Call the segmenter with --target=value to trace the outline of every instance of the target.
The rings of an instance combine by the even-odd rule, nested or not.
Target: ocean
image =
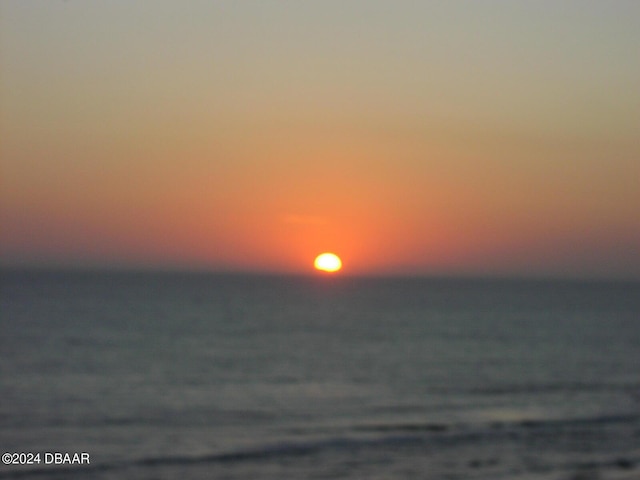
[[[640,478],[640,282],[535,280],[314,277],[164,273],[6,271],[0,277],[0,447],[4,464],[0,466],[0,478],[132,480],[190,479],[565,479],[570,480]]]

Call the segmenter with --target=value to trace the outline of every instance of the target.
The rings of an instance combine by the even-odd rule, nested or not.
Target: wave
[[[401,444],[413,443],[424,441],[416,436],[385,436],[372,438],[335,437],[303,441],[280,442],[227,452],[215,453],[196,456],[181,455],[162,457],[151,457],[116,463],[96,465],[88,465],[69,468],[35,468],[31,469],[0,472],[0,478],[23,478],[42,475],[83,475],[93,472],[95,473],[141,467],[185,466],[203,464],[222,464],[265,461],[274,460],[319,454],[326,451],[352,451],[369,447],[399,446]]]
[[[626,393],[632,396],[636,395],[640,395],[640,384],[636,383],[600,383],[578,382],[560,382],[556,383],[528,384],[520,384],[480,387],[475,387],[468,389],[460,389],[459,392],[470,395],[485,395],[494,396],[517,395],[568,393],[619,392]]]
[[[249,462],[264,461],[311,455],[330,449],[344,450],[364,445],[360,442],[344,438],[334,438],[321,440],[304,442],[287,442],[265,445],[249,449],[195,456],[180,455],[163,457],[151,457],[116,463],[95,465],[88,465],[69,468],[35,468],[7,471],[0,471],[0,477],[5,479],[39,477],[50,475],[64,475],[68,477],[75,475],[84,477],[92,473],[97,474],[104,472],[125,470],[133,468],[150,467],[188,466],[202,464],[223,464]]]
[[[495,430],[502,430],[506,428],[517,429],[549,429],[621,424],[628,425],[638,424],[640,429],[640,414],[630,413],[629,414],[607,415],[587,417],[563,418],[525,418],[508,421],[492,421],[486,425],[475,426],[462,424],[426,423],[415,422],[409,423],[391,423],[369,424],[355,426],[353,430],[377,432],[415,432],[438,433],[455,432],[459,434],[465,431],[471,431],[478,432],[483,430],[488,433]]]
[[[620,415],[608,415],[584,418],[560,419],[530,420],[523,420],[516,423],[519,425],[526,428],[550,428],[578,426],[592,426],[610,424],[621,424],[630,425],[640,422],[640,414],[622,414]]]
[[[57,478],[87,477],[96,476],[105,472],[178,466],[185,467],[211,464],[240,464],[248,462],[260,462],[279,461],[300,457],[336,452],[350,454],[369,449],[393,449],[417,447],[428,445],[430,451],[466,445],[487,444],[514,438],[514,432],[519,437],[534,437],[542,433],[548,440],[548,434],[573,432],[577,438],[583,435],[585,428],[599,429],[605,426],[609,427],[624,426],[633,437],[640,437],[640,414],[630,414],[568,419],[521,420],[510,422],[494,422],[481,426],[435,423],[384,423],[352,426],[348,435],[296,440],[260,445],[254,447],[194,456],[181,455],[132,459],[128,461],[81,466],[0,470],[0,479],[39,478],[50,476]],[[631,470],[640,464],[640,457],[617,456],[588,463],[559,466],[563,470],[587,468],[618,469]],[[470,461],[469,466],[474,469],[478,466],[475,461]],[[612,435],[618,435],[617,429]]]

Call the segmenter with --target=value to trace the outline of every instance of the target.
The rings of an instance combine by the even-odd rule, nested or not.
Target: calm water
[[[426,280],[217,276],[177,274],[104,274],[4,272],[0,286],[0,452],[88,452],[90,465],[0,465],[0,478],[69,479],[409,479],[534,479],[640,478],[640,283]]]

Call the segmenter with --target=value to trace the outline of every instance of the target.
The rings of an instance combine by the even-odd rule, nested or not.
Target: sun
[[[340,258],[336,255],[332,253],[322,253],[315,258],[314,265],[316,269],[321,271],[333,273],[339,271],[342,267],[342,263]]]

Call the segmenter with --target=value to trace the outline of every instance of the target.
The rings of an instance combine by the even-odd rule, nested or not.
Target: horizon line
[[[510,281],[533,282],[632,283],[640,283],[640,276],[629,275],[579,274],[543,272],[530,273],[514,272],[414,272],[407,271],[365,272],[351,273],[347,272],[327,273],[312,271],[306,272],[232,268],[213,268],[178,266],[120,265],[32,264],[0,264],[0,273],[83,274],[159,275],[185,275],[223,277],[256,277],[322,279],[330,279],[413,280],[464,281]]]

